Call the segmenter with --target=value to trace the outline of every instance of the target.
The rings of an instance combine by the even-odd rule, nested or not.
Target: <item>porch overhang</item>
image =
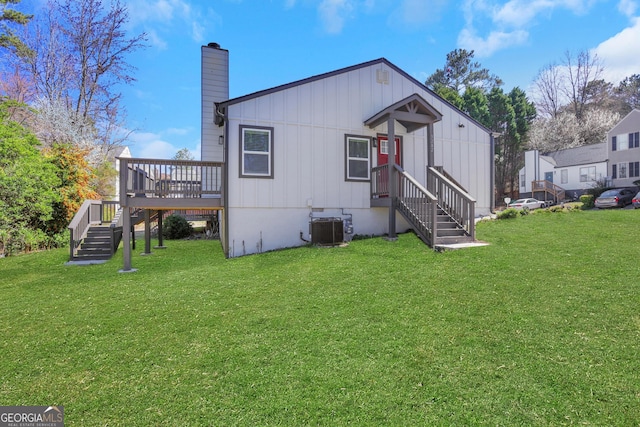
[[[442,114],[434,107],[418,94],[414,94],[389,106],[384,109],[365,121],[364,124],[372,129],[390,120],[394,120],[398,122],[410,133],[415,131],[430,124],[436,123],[442,119]]]

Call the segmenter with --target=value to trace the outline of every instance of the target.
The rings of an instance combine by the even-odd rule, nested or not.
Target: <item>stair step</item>
[[[437,233],[439,238],[440,237],[459,236],[466,236],[466,232],[462,229],[456,228],[458,229],[438,229]]]
[[[104,260],[108,260],[112,257],[110,255],[104,256],[106,255],[77,255],[73,257],[73,261],[85,261]]]
[[[447,236],[445,237],[438,237],[437,240],[437,245],[459,244],[460,243],[471,243],[475,241],[469,236]]]

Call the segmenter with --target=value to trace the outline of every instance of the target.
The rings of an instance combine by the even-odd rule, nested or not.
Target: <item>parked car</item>
[[[595,201],[595,206],[598,208],[619,207],[621,208],[632,203],[634,196],[638,189],[626,188],[617,188],[604,191]]]
[[[632,200],[632,202],[634,209],[636,209],[640,208],[640,192],[638,192],[634,197]]]
[[[510,208],[514,208],[519,210],[524,209],[531,209],[544,208],[546,205],[544,201],[540,201],[536,199],[530,198],[524,199],[519,199],[512,202],[507,206]]]

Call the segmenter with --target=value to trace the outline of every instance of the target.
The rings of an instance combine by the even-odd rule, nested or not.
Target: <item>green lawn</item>
[[[368,425],[372,426],[455,425],[593,425],[638,426],[640,422],[640,301],[638,274],[640,212],[631,209],[530,215],[516,219],[480,223],[477,236],[491,246],[436,254],[409,233],[394,243],[379,238],[355,241],[345,248],[301,248],[226,260],[217,241],[164,241],[169,248],[146,257],[134,256],[135,274],[119,274],[122,252],[106,265],[64,267],[68,252],[61,250],[0,260],[0,405],[64,405],[67,426],[167,426]]]

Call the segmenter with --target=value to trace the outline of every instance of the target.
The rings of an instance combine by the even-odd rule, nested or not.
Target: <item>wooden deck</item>
[[[153,159],[119,158],[120,164],[120,204],[124,207],[159,210],[178,209],[218,209],[223,207],[223,182],[224,164],[220,162],[209,162]]]

